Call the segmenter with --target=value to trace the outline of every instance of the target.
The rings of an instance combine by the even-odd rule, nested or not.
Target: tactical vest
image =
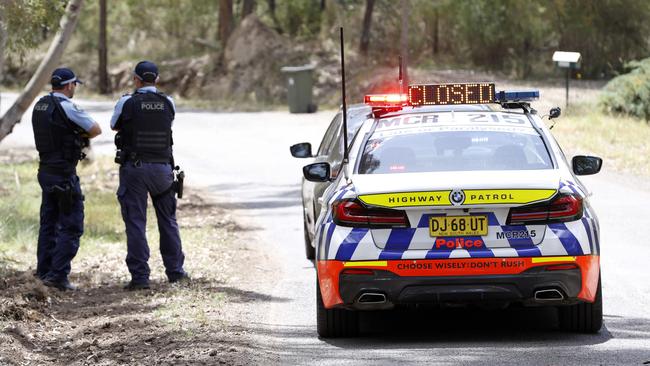
[[[175,113],[171,103],[163,93],[140,93],[136,92],[124,104],[120,119],[120,141],[118,148],[124,150],[126,160],[159,163],[170,163],[172,159],[172,123]]]
[[[82,157],[82,150],[83,141],[75,124],[69,120],[62,107],[58,103],[66,99],[50,95],[41,98],[36,104],[33,111],[32,120],[32,125],[34,133],[35,144],[39,154],[39,171],[42,171],[54,174],[61,174],[65,175],[74,173],[78,162]]]

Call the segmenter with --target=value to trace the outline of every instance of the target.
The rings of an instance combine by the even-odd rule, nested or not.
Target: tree
[[[219,28],[218,33],[218,37],[222,44],[224,48],[232,31],[233,27],[233,4],[232,0],[219,0],[218,23]]]
[[[0,11],[0,85],[4,80],[4,68],[5,52],[7,37],[7,32],[5,27],[4,18],[4,13]]]
[[[372,18],[372,14],[375,0],[366,0],[366,4],[364,16],[363,21],[363,26],[361,34],[360,46],[359,49],[362,55],[366,56],[368,52],[370,37],[370,31]]]
[[[250,14],[254,12],[256,4],[255,0],[243,0],[242,5],[242,13],[241,18],[243,19]]]
[[[106,0],[99,0],[99,33],[98,52],[99,56],[98,75],[98,79],[99,92],[102,94],[106,94],[110,93],[110,87],[107,66],[108,61],[107,58],[107,36],[106,32],[107,24],[107,17]]]
[[[5,55],[6,42],[7,34],[4,22],[4,13],[0,11],[0,86],[4,80],[4,75],[5,75],[4,71]]]
[[[403,77],[404,85],[408,85],[409,81],[408,72],[408,55],[409,51],[408,47],[409,11],[409,0],[401,0],[402,17],[401,20],[401,39],[400,43],[401,47],[400,52],[402,58],[403,68]]]
[[[267,0],[269,11],[273,24],[274,28],[278,33],[282,34],[284,32],[283,31],[279,23],[276,12],[276,4],[275,0]]]
[[[0,119],[0,142],[12,132],[14,125],[20,122],[23,114],[29,107],[39,92],[49,80],[52,72],[56,67],[73,33],[77,23],[83,0],[70,0],[66,7],[65,11],[60,23],[59,29],[54,37],[50,46],[44,58],[34,74],[15,102]]]

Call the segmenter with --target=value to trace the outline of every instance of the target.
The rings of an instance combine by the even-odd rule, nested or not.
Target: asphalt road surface
[[[650,226],[650,191],[647,184],[637,179],[606,171],[583,180],[594,193],[592,200],[601,222],[601,251],[604,310],[604,327],[598,335],[565,334],[557,329],[557,316],[554,310],[545,308],[496,310],[460,309],[441,311],[428,310],[411,313],[389,312],[363,314],[362,323],[363,336],[355,339],[322,340],[317,337],[315,326],[315,273],[312,263],[304,258],[300,197],[300,168],[308,162],[290,157],[288,146],[292,143],[310,141],[316,148],[333,112],[293,115],[282,112],[248,113],[215,113],[180,110],[176,117],[174,132],[176,159],[186,169],[188,185],[205,188],[247,228],[260,253],[260,261],[251,265],[267,267],[271,285],[262,289],[270,301],[255,304],[254,316],[244,318],[260,352],[271,353],[279,364],[323,364],[327,365],[424,363],[429,364],[452,364],[609,365],[616,364],[637,365],[650,364],[650,243],[648,231]],[[112,109],[112,103],[80,101],[80,105],[91,113],[102,125],[105,134],[94,143],[96,153],[113,154],[112,139],[114,135],[107,126]],[[34,146],[29,113],[9,137],[0,144],[0,148]],[[14,96],[6,93],[1,100],[3,111]]]

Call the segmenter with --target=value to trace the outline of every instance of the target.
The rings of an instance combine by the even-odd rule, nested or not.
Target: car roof
[[[513,132],[536,134],[540,133],[527,116],[521,113],[511,113],[500,111],[481,109],[453,111],[436,111],[429,109],[419,109],[406,113],[393,114],[382,116],[372,121],[373,135],[386,131],[404,131],[400,133],[441,132],[455,130],[475,131],[482,130],[486,131]]]

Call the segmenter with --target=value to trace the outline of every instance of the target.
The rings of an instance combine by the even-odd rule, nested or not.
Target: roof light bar
[[[495,102],[500,103],[504,103],[509,102],[507,103],[518,102],[527,102],[534,101],[539,99],[539,90],[532,90],[530,91],[501,91],[496,94]]]
[[[372,106],[380,107],[387,106],[401,106],[406,104],[407,100],[407,96],[398,94],[374,94],[370,95],[365,95],[364,100],[365,104]]]

